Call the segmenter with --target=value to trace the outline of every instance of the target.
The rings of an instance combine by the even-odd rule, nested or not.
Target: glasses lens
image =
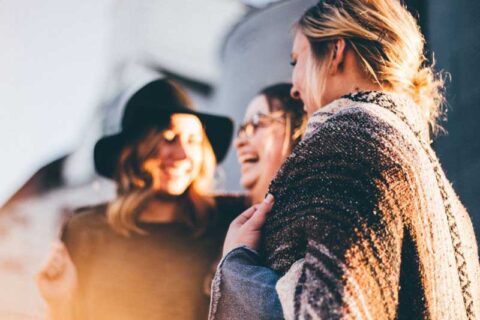
[[[245,127],[244,131],[247,137],[250,138],[255,134],[256,127],[257,126],[250,122],[246,124]]]
[[[256,128],[257,126],[251,121],[249,121],[240,126],[237,135],[238,137],[242,137],[251,138],[255,133]]]
[[[271,125],[274,122],[283,122],[285,114],[284,112],[276,112],[269,114],[254,114],[251,120],[246,122],[240,126],[237,135],[239,137],[243,136],[247,138],[253,137],[258,127],[263,127]]]

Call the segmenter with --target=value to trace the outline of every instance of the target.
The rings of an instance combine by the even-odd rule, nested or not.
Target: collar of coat
[[[381,91],[360,91],[345,95],[338,99],[331,102],[318,110],[309,118],[306,130],[304,135],[303,140],[309,139],[325,121],[336,114],[352,108],[382,108],[387,110],[392,113],[403,122],[414,132],[418,139],[422,140],[429,145],[431,142],[429,136],[428,121],[422,117],[422,113],[420,109],[409,97],[400,94]]]

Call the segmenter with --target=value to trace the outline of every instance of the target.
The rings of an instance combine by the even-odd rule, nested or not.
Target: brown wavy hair
[[[438,123],[439,117],[443,115],[444,93],[444,78],[441,73],[436,73],[433,68],[433,63],[429,64],[424,53],[425,40],[416,20],[408,10],[399,1],[393,0],[324,0],[307,10],[297,23],[297,29],[305,35],[309,41],[314,62],[319,62],[329,50],[328,42],[341,38],[345,39],[346,43],[356,54],[366,73],[385,90],[407,94],[420,108],[421,114],[433,133],[437,132],[440,127]]]
[[[261,90],[258,95],[262,95],[266,98],[268,106],[270,112],[281,111],[285,112],[286,125],[285,138],[283,149],[283,154],[289,154],[292,150],[300,141],[306,128],[307,120],[307,116],[304,110],[302,100],[292,98],[290,94],[292,86],[290,83],[279,83],[267,87]]]
[[[125,144],[118,158],[114,178],[117,184],[117,197],[107,205],[107,220],[113,229],[123,235],[127,236],[132,232],[143,234],[147,233],[139,225],[139,216],[156,194],[153,188],[153,180],[151,175],[143,169],[144,162],[156,154],[162,137],[162,132],[170,126],[170,119],[166,118],[164,122],[153,128],[146,129],[144,133]],[[183,195],[178,197],[179,212],[186,212],[179,218],[194,231],[194,235],[200,235],[205,231],[211,210],[215,204],[212,196],[216,159],[213,149],[204,129],[202,129],[202,147],[203,159],[199,173]],[[191,107],[192,103],[185,90],[171,80],[165,81],[169,87],[169,96],[165,99],[173,99],[176,103]]]
[[[155,196],[156,192],[153,188],[153,180],[151,175],[143,169],[143,163],[157,153],[159,143],[162,138],[162,130],[152,129],[139,140],[124,147],[119,158],[116,176],[117,188],[117,198],[109,203],[107,210],[107,218],[110,225],[118,232],[124,235],[128,235],[132,232],[144,234],[144,230],[138,226],[138,220],[141,213]],[[211,195],[213,187],[213,178],[216,162],[214,152],[204,130],[202,143],[203,159],[199,173],[187,190],[185,194],[178,197],[178,204],[180,209],[186,212],[186,216],[180,216],[185,224],[192,228],[196,233],[201,234],[206,227],[209,213],[214,204],[213,198]]]

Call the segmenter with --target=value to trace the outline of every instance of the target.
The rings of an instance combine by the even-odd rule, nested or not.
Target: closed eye
[[[191,136],[190,136],[188,140],[189,144],[201,144],[203,140],[202,137],[202,136],[197,135],[193,135]]]

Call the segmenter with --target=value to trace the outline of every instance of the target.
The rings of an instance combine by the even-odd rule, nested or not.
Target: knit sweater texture
[[[286,319],[480,319],[480,270],[477,245],[470,218],[446,177],[430,144],[427,124],[420,116],[419,108],[408,98],[394,94],[379,92],[359,92],[342,97],[319,110],[310,119],[304,139],[285,162],[269,188],[276,201],[264,227],[263,252],[267,265],[284,276],[278,281],[287,292],[278,292]]]

